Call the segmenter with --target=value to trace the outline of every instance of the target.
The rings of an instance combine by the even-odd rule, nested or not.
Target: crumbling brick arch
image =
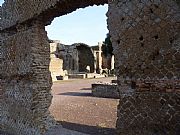
[[[114,49],[119,89],[121,96],[120,104],[118,108],[118,114],[117,129],[119,135],[135,135],[164,134],[166,133],[171,135],[178,134],[180,125],[180,121],[179,100],[180,96],[179,92],[180,78],[179,66],[180,26],[179,8],[176,0],[165,0],[161,1],[157,0],[109,0],[108,24]],[[45,31],[45,25],[50,24],[54,17],[60,16],[68,13],[80,8],[95,4],[97,5],[107,3],[107,0],[23,0],[5,0],[0,12],[1,19],[0,24],[1,31],[0,36],[0,89],[0,129],[11,133],[23,135],[43,134],[48,128],[54,125],[54,120],[50,117],[48,109],[52,97],[50,93],[51,83],[50,74],[48,69],[49,63],[49,45],[47,41],[47,35]]]
[[[0,79],[0,110],[0,130],[3,130],[9,133],[20,135],[36,135],[45,133],[50,127],[55,125],[55,120],[51,117],[48,109],[51,103],[52,96],[50,91],[52,85],[51,78],[49,70],[49,63],[50,59],[49,54],[49,46],[47,34],[45,30],[45,26],[51,23],[51,22],[55,17],[64,15],[73,11],[79,8],[82,8],[96,4],[97,5],[103,4],[107,3],[107,0],[87,0],[83,1],[79,0],[74,1],[70,0],[63,1],[61,0],[38,0],[40,1],[24,0],[17,1],[11,0],[4,1],[5,2],[0,10],[0,13],[2,17],[0,24],[1,24],[0,44],[2,54],[0,58],[1,62]]]

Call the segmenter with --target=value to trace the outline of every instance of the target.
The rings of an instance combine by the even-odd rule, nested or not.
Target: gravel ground
[[[0,131],[0,135],[11,135],[4,132]]]
[[[113,76],[109,78],[89,79],[77,80],[59,81],[54,83],[52,89],[53,99],[52,104],[50,107],[50,111],[57,121],[58,121],[62,124],[64,128],[66,128],[89,134],[96,135],[111,135],[115,134],[115,128],[117,116],[117,108],[118,100],[116,99],[102,98],[92,97],[91,90],[91,84],[98,81],[109,82],[113,79],[115,79]]]

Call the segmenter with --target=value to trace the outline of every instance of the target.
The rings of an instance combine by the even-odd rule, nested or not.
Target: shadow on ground
[[[2,131],[0,131],[0,135],[11,135],[13,134],[9,134]]]
[[[92,90],[92,88],[81,88],[83,89],[79,89],[82,90]]]
[[[63,127],[64,128],[80,132],[91,135],[114,135],[116,134],[116,130],[112,128],[107,128],[95,126],[81,125],[82,124],[73,123],[62,121],[58,121],[58,123],[60,123]]]
[[[56,95],[60,95],[73,96],[77,96],[90,97],[88,96],[92,97],[92,93],[86,93],[82,92],[84,93],[78,92],[64,92],[66,93],[61,93]]]

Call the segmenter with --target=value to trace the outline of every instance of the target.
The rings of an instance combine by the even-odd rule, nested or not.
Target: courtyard
[[[112,135],[115,133],[115,129],[117,116],[117,111],[118,99],[104,98],[93,97],[91,93],[91,84],[93,83],[102,81],[103,82],[109,82],[114,79],[116,78],[114,77],[106,77],[108,78],[88,79],[78,79],[63,81],[58,81],[53,84],[52,89],[53,98],[52,101],[50,108],[51,115],[53,115],[57,121],[61,123],[64,128],[66,128],[89,134],[100,135],[107,135],[111,134]]]

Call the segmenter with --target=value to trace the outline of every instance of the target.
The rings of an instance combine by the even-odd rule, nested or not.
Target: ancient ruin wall
[[[51,79],[49,69],[49,63],[50,59],[49,54],[49,47],[47,35],[45,31],[44,26],[50,23],[54,17],[63,15],[73,11],[80,7],[84,7],[95,4],[103,4],[107,2],[106,0],[89,0],[85,1],[79,0],[75,1],[69,0],[63,1],[65,0],[33,0],[6,0],[1,9],[0,6],[0,26],[1,30],[0,35],[0,63],[1,61],[0,70],[0,130],[3,130],[9,133],[25,135],[36,135],[43,134],[50,127],[55,124],[53,119],[49,114],[48,109],[50,105],[52,97],[50,92],[51,88]]]
[[[88,6],[91,5],[98,4],[96,5],[107,3],[108,0],[74,0],[76,1],[68,0],[5,0],[5,2],[2,7],[3,8],[2,17],[3,15],[2,22],[3,20],[2,27],[4,28],[2,29],[11,27],[19,23],[22,23],[26,21],[32,20],[32,18],[34,18],[38,17],[38,19],[42,20],[45,24],[49,23],[50,19],[53,19],[58,16],[64,15],[73,11],[77,9],[78,8],[83,8]]]
[[[111,39],[113,43],[118,80],[120,96],[120,103],[118,107],[118,112],[117,129],[119,135],[133,135],[135,134],[140,135],[164,134],[173,135],[178,134],[180,127],[180,111],[178,108],[180,105],[179,101],[180,95],[179,96],[180,88],[180,64],[179,66],[180,60],[180,22],[180,10],[176,2],[172,0],[165,0],[161,1],[157,0],[152,1],[150,0],[115,0],[109,3],[108,20],[108,26],[110,30]]]
[[[18,26],[15,32],[5,32],[1,33],[2,39],[1,38],[2,51],[1,49],[2,57],[2,62],[0,76],[1,74],[1,87],[2,87],[0,99],[1,100],[0,123],[0,129],[8,132],[13,134],[24,135],[28,135],[39,134],[45,132],[53,123],[53,119],[49,115],[48,109],[50,105],[52,97],[50,93],[51,85],[51,79],[49,69],[49,60],[50,62],[49,53],[49,44],[47,41],[47,37],[44,26],[38,22],[34,22],[31,26]]]
[[[94,58],[93,53],[90,47],[84,44],[77,44],[76,47],[78,51],[78,58],[79,56],[78,61],[79,67],[78,65],[79,69],[79,72],[87,72],[87,69],[86,69],[88,65],[90,68],[90,72],[93,73],[94,71],[94,60],[95,62]]]
[[[111,31],[114,48],[114,52],[118,55],[116,62],[117,67],[119,76],[120,74],[124,79],[129,80],[135,79],[136,80],[140,79],[145,80],[168,80],[170,79],[175,80],[179,80],[180,75],[179,68],[179,63],[176,61],[179,60],[179,27],[180,29],[179,20],[180,22],[179,7],[173,1],[169,1],[165,0],[164,2],[157,1],[153,2],[148,1],[146,2],[140,2],[136,1],[130,2],[128,1],[116,3],[117,1],[112,4],[113,8],[110,8],[109,15],[109,27]]]
[[[128,95],[123,98],[121,98],[120,104],[118,107],[118,116],[117,127],[118,135],[178,135],[180,132],[180,113],[179,108],[180,102],[179,104],[180,94],[178,93],[171,93],[149,92],[137,92],[132,95]]]

